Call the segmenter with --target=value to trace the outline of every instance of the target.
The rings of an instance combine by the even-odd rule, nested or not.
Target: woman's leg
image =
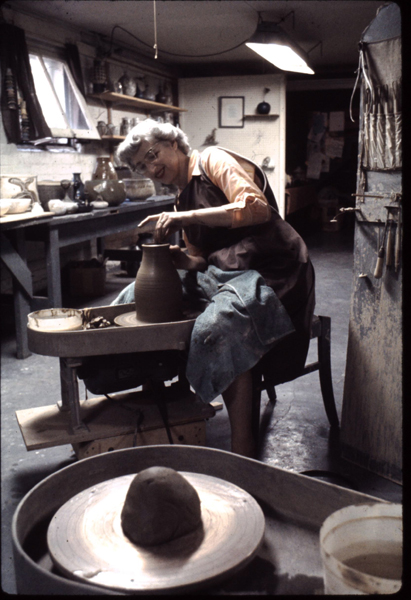
[[[252,458],[257,458],[257,440],[254,439],[252,431],[252,375],[250,370],[237,377],[222,395],[227,408],[231,429],[231,452]]]

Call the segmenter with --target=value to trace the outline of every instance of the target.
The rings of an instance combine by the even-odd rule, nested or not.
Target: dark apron
[[[189,243],[200,249],[210,265],[214,265],[224,271],[254,269],[264,277],[265,281],[275,292],[290,316],[297,331],[304,340],[303,345],[308,349],[312,316],[315,302],[315,276],[305,243],[297,233],[279,214],[271,202],[273,208],[270,221],[262,224],[247,226],[231,229],[223,227],[209,227],[202,225],[191,225],[184,227],[184,232]],[[213,184],[204,171],[200,161],[201,175],[193,176],[189,183],[179,196],[177,203],[177,211],[184,211],[223,206],[229,203],[223,191]],[[270,187],[266,195],[271,193],[276,207],[274,196]]]

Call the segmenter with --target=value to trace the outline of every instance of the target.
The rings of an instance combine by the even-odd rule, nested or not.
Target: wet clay
[[[121,514],[121,521],[124,534],[135,544],[145,546],[159,545],[170,541],[193,531],[201,525],[201,508],[199,496],[194,487],[180,474],[172,469],[164,467],[151,467],[138,473],[132,481],[128,490]]]
[[[182,286],[180,278],[171,258],[170,244],[165,244],[150,244],[142,245],[143,256],[141,264],[137,272],[134,291],[136,308],[137,320],[146,323],[161,323],[182,320]]]

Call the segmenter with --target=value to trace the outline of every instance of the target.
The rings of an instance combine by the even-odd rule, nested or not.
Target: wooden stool
[[[318,360],[310,364],[306,364],[302,370],[290,376],[283,370],[276,370],[276,359],[282,351],[282,346],[281,342],[265,355],[261,361],[253,368],[253,392],[252,425],[255,439],[259,441],[260,431],[260,419],[261,391],[266,390],[270,402],[274,407],[276,400],[275,386],[285,383],[307,374],[318,370],[322,396],[326,413],[331,427],[338,428],[339,424],[332,384],[330,347],[331,327],[331,318],[326,316],[319,316],[313,315],[310,339],[317,338]]]

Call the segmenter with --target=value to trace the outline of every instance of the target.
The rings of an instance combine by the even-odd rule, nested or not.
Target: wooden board
[[[76,455],[80,459],[115,450],[148,445],[170,444],[165,428],[161,428],[141,432],[141,433],[118,436],[95,440],[90,442],[82,442],[72,445]],[[177,425],[170,427],[170,430],[173,443],[187,445],[206,445],[206,432],[205,421]]]
[[[113,402],[101,396],[80,402],[80,416],[86,428],[73,432],[70,425],[70,413],[61,411],[56,405],[28,409],[16,411],[16,416],[27,450],[34,450],[68,444],[87,442],[120,436],[134,435],[139,420],[138,431],[145,432],[155,429],[164,429],[164,424],[158,407],[155,403],[149,404],[138,403],[141,392],[135,392],[112,395]],[[170,426],[203,421],[214,416],[215,412],[213,407],[198,400],[194,394],[190,393],[185,399],[167,403],[168,417]]]
[[[33,219],[39,219],[49,217],[54,217],[55,213],[47,211],[39,214],[33,214],[32,212],[18,213],[14,213],[9,215],[7,214],[4,216],[0,217],[0,224],[26,220]]]

